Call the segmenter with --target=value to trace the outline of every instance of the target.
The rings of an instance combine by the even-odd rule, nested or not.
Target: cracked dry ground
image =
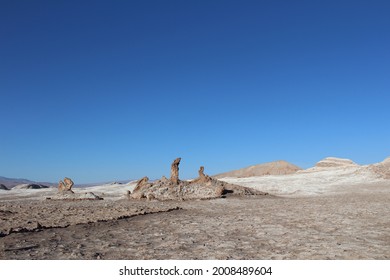
[[[390,259],[390,215],[389,192],[374,194],[362,194],[296,198],[258,197],[248,198],[230,197],[226,199],[199,201],[191,201],[176,203],[181,209],[168,212],[164,212],[111,221],[74,225],[63,228],[49,228],[35,232],[13,233],[0,239],[0,257],[4,259]]]

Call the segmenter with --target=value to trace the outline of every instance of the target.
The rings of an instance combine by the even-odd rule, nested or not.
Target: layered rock
[[[343,172],[357,173],[364,172],[365,168],[365,167],[359,165],[349,159],[340,158],[332,157],[328,157],[321,160],[315,164],[316,165],[307,169],[298,171],[297,173],[302,174],[320,172],[338,171]]]
[[[358,165],[354,162],[352,160],[340,158],[330,157],[328,157],[318,162],[315,166],[316,167],[321,167],[319,168],[326,167],[324,168],[343,167],[357,167]]]

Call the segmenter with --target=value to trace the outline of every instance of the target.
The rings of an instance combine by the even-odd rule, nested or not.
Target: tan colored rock
[[[207,175],[204,174],[204,168],[205,167],[201,166],[198,172],[199,176],[195,181],[195,182],[202,183],[206,183],[211,181],[213,179]]]
[[[204,171],[204,167],[202,166],[200,166],[200,168],[198,172],[199,176],[199,178],[204,178],[205,176]]]
[[[222,186],[217,186],[215,189],[215,196],[217,197],[221,197],[224,193],[225,195],[225,188]]]
[[[171,166],[171,174],[170,181],[175,185],[179,184],[179,166],[181,159],[182,158],[178,158],[174,160]]]
[[[149,179],[146,175],[145,177],[144,177],[139,180],[138,181],[136,186],[134,190],[132,191],[135,192],[139,190],[148,183]]]
[[[163,177],[159,180],[162,182],[167,182],[168,180],[165,176],[161,176]]]
[[[74,192],[71,190],[74,184],[74,182],[69,178],[65,177],[64,180],[65,181],[60,181],[59,184],[58,189],[60,192],[64,192],[67,191]]]
[[[143,192],[137,191],[138,192],[133,192],[130,196],[130,198],[134,199],[138,199],[139,200],[147,197],[145,195]]]

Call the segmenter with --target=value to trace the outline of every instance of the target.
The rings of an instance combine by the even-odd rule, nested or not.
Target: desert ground
[[[244,177],[227,177],[220,180],[269,193],[269,195],[237,195],[227,194],[217,199],[165,200],[130,199],[125,193],[134,190],[136,183],[120,184],[110,184],[73,190],[77,192],[89,191],[99,196],[104,200],[65,201],[45,199],[56,194],[57,188],[29,190],[24,189],[0,190],[0,259],[193,259],[390,259],[390,180],[383,174],[384,165],[362,166],[334,160],[319,162],[315,167],[290,174]]]

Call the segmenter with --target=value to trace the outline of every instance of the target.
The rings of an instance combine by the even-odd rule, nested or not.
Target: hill
[[[390,179],[390,156],[383,161],[379,163],[371,165],[369,167],[370,170],[379,176],[385,179]]]
[[[218,174],[212,177],[218,178],[231,177],[238,177],[238,178],[258,176],[271,175],[283,175],[296,173],[298,171],[302,169],[295,165],[285,161],[280,160],[277,161],[266,163],[251,166],[240,169]]]

